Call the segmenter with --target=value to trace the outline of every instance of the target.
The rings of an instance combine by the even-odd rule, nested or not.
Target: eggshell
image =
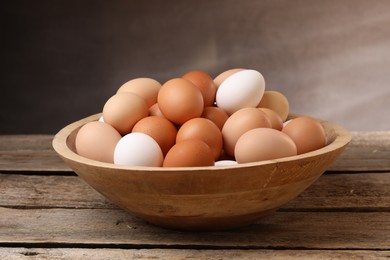
[[[222,142],[223,144],[222,135],[220,129],[211,121],[207,119],[203,118],[195,118],[189,120],[183,124],[180,128],[177,133],[176,140],[176,144],[185,140],[196,139],[203,141],[209,146],[213,153],[214,159],[218,159],[221,153],[222,149]]]
[[[163,117],[155,116],[150,116],[142,119],[135,124],[132,130],[133,133],[137,132],[144,133],[152,137],[159,145],[162,151],[164,156],[175,143],[177,133],[177,129],[174,124],[167,119]]]
[[[175,123],[180,125],[189,120],[196,117],[200,117],[203,111],[204,104],[202,95],[199,89],[191,82],[185,79],[181,78],[175,78],[168,81],[162,85],[158,94],[158,105],[162,113],[166,118]]]
[[[274,129],[281,131],[283,127],[283,121],[279,114],[277,113],[273,110],[266,108],[258,108],[262,111],[267,115],[271,123],[271,127]]]
[[[148,108],[157,102],[157,97],[159,90],[161,86],[161,83],[151,78],[137,78],[129,81],[123,84],[117,91],[117,93],[126,92],[130,92],[138,95],[143,98],[147,104]]]
[[[224,71],[217,76],[213,80],[217,87],[218,88],[225,79],[237,72],[244,70],[243,68],[235,68]]]
[[[291,120],[281,131],[286,134],[295,142],[297,149],[298,154],[300,154],[316,150],[321,148],[326,145],[326,136],[325,131],[320,123],[316,120],[310,117],[302,116],[303,117],[298,117]]]
[[[114,163],[118,165],[135,166],[149,166],[158,167],[162,165],[163,159],[163,155],[161,150],[157,142],[151,137],[146,134],[142,133],[129,133],[121,138],[117,144],[115,148],[114,155]]]
[[[231,160],[219,160],[221,161],[216,161],[215,164],[215,166],[227,166],[239,164],[235,161]]]
[[[269,128],[256,128],[246,132],[239,138],[235,147],[235,157],[238,163],[244,163],[275,159],[291,156],[297,155],[297,149],[292,139],[287,135],[282,132],[275,129]]]
[[[223,126],[228,118],[229,117],[227,113],[223,110],[220,108],[212,106],[208,107],[205,107],[201,116],[202,117],[210,120],[216,124],[221,131],[223,127]]]
[[[265,90],[265,83],[264,78],[261,73],[255,70],[244,70],[235,73],[227,78],[222,83],[219,87],[216,94],[216,102],[217,106],[223,109],[226,113],[230,115],[242,108],[251,107],[256,107],[259,103],[262,97]]]
[[[115,147],[118,142],[121,138],[121,136],[112,126],[100,121],[94,121],[85,124],[81,127],[76,136],[75,143],[76,150],[77,154],[87,158],[103,162],[113,163],[113,158]]]
[[[155,116],[164,117],[164,116],[158,106],[158,103],[153,104],[150,108],[149,106],[149,116]]]
[[[210,75],[202,71],[189,71],[181,77],[190,81],[201,91],[203,98],[204,102],[204,106],[211,106],[214,104],[217,87],[214,82]]]
[[[275,91],[265,91],[263,96],[257,107],[262,108],[268,108],[274,111],[279,114],[283,121],[287,119],[289,112],[289,104],[288,100],[281,92]]]
[[[271,128],[271,124],[266,114],[257,108],[244,108],[239,110],[230,116],[225,123],[222,129],[223,143],[223,149],[227,155],[234,156],[234,148],[239,137],[246,132],[252,129],[264,127],[265,128]]]
[[[103,108],[103,117],[105,122],[111,125],[122,135],[124,135],[131,132],[133,126],[141,119],[147,116],[149,112],[148,107],[144,99],[133,93],[127,92],[121,92],[123,93],[118,93],[111,97],[105,104]]]
[[[177,143],[170,149],[165,158],[163,163],[163,167],[185,167],[208,166],[214,166],[214,156],[209,146],[204,142],[200,140],[194,139],[190,140],[185,140],[181,142]]]

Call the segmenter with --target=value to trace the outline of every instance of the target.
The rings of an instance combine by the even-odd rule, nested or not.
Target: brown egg
[[[298,154],[300,154],[316,150],[321,148],[326,145],[326,137],[325,132],[321,124],[316,120],[310,117],[302,116],[303,117],[298,117],[291,120],[282,130],[282,132],[288,135],[293,140],[296,145]]]
[[[262,111],[267,115],[271,123],[271,127],[274,129],[281,131],[283,127],[283,121],[279,114],[274,111],[274,110],[266,108],[258,108]]]
[[[209,146],[204,142],[200,140],[194,139],[190,140],[185,140],[179,143],[177,143],[170,149],[165,157],[163,164],[163,167],[185,167],[208,166],[214,166],[214,156]]]
[[[224,125],[222,130],[223,142],[223,146],[225,153],[231,156],[234,156],[234,148],[239,137],[246,132],[252,129],[257,128],[271,128],[271,124],[266,114],[257,108],[243,108],[232,114],[227,120]]]
[[[210,147],[213,153],[215,161],[220,156],[222,149],[222,135],[220,129],[211,121],[207,119],[203,118],[195,118],[189,120],[183,124],[180,128],[177,133],[176,140],[176,144],[185,140],[196,139],[203,141]]]
[[[225,79],[237,72],[244,70],[243,68],[233,68],[235,69],[230,69],[221,73],[217,76],[214,78],[214,82],[218,88]]]
[[[148,108],[157,102],[157,97],[161,84],[157,81],[153,79],[149,78],[137,78],[129,81],[125,83],[118,89],[117,93],[125,92],[129,92],[134,93],[138,95],[143,98],[146,101]]]
[[[287,119],[289,112],[289,103],[286,97],[281,93],[277,91],[265,91],[263,96],[258,106],[256,107],[263,108],[268,108],[274,111],[279,114],[283,121]]]
[[[133,93],[127,92],[121,92],[123,93],[118,93],[111,97],[105,104],[103,108],[103,117],[104,121],[114,127],[120,134],[124,135],[131,132],[132,129],[136,122],[145,117],[149,115],[148,107],[144,99],[137,95]]]
[[[164,117],[164,116],[158,106],[158,103],[153,104],[150,108],[149,106],[149,116],[155,116]]]
[[[239,138],[235,147],[235,158],[238,163],[244,163],[275,159],[291,156],[297,155],[297,149],[292,139],[287,135],[282,132],[275,129],[269,128],[256,128],[246,132]]]
[[[181,77],[190,81],[201,91],[203,98],[204,102],[204,106],[211,106],[214,104],[215,100],[215,96],[217,88],[212,78],[206,73],[202,71],[190,71]]]
[[[227,113],[222,109],[217,107],[211,106],[209,107],[205,107],[201,116],[202,117],[210,120],[216,124],[221,131],[223,127],[223,126],[228,118],[229,117]]]
[[[75,141],[75,145],[77,154],[87,158],[103,162],[113,163],[113,158],[115,147],[121,138],[121,135],[110,125],[103,122],[94,121],[84,124],[80,129],[77,134]]]
[[[135,132],[145,133],[154,139],[159,145],[162,151],[164,156],[175,143],[176,138],[177,130],[173,123],[167,119],[163,117],[154,116],[150,116],[142,119],[135,124],[132,130],[133,134]]]
[[[199,89],[191,82],[185,79],[181,78],[176,78],[168,81],[162,85],[158,94],[158,105],[163,115],[168,119],[176,124],[180,125],[189,120],[196,117],[200,117],[203,111],[203,97]]]

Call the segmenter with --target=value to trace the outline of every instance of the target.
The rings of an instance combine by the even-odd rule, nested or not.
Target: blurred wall
[[[155,78],[162,83],[170,78],[177,77],[192,69],[204,70],[214,77],[226,69],[237,67],[252,68],[260,71],[266,79],[266,89],[282,91],[289,99],[291,112],[307,114],[336,122],[350,130],[390,130],[390,0],[340,0],[317,1],[307,0],[271,0],[267,1],[249,0],[149,0],[145,1],[65,0],[7,0],[2,3],[1,16],[3,27],[1,45],[2,56],[1,63],[0,134],[55,133],[66,124],[91,114],[100,112],[105,102],[121,84],[133,78],[145,76]]]

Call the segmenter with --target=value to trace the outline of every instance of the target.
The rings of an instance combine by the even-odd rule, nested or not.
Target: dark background
[[[259,70],[265,76],[267,89],[281,91],[288,97],[292,112],[307,114],[336,122],[350,130],[389,130],[390,90],[390,1],[384,0],[369,1],[363,0],[320,1],[302,0],[298,1],[218,0],[149,0],[145,1],[63,0],[3,0],[0,13],[2,22],[1,51],[1,63],[0,134],[54,134],[67,124],[86,116],[100,112],[106,100],[126,81],[136,77],[151,77],[163,83],[170,78],[177,77],[188,71],[197,69],[204,70],[214,77],[227,68],[241,67]]]

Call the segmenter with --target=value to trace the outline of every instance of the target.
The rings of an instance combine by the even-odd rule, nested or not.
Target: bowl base
[[[215,217],[193,216],[186,217],[180,216],[159,216],[137,215],[138,217],[151,224],[157,226],[164,228],[182,231],[217,231],[230,230],[240,228],[251,225],[261,218],[267,215],[274,213],[278,209],[276,208],[265,211],[243,215],[236,216],[222,217]]]

